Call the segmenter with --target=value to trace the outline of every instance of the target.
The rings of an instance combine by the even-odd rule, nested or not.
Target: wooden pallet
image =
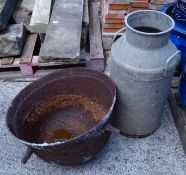
[[[19,57],[4,58],[0,59],[0,79],[9,79],[23,77],[40,77],[57,70],[58,69],[69,67],[87,67],[96,70],[100,71],[104,71],[104,59],[102,42],[100,26],[100,22],[98,18],[98,11],[100,4],[95,2],[89,7],[91,17],[88,17],[90,22],[90,28],[87,23],[87,25],[85,25],[86,31],[82,33],[84,42],[83,43],[81,39],[81,45],[85,48],[81,49],[79,61],[77,62],[69,62],[56,60],[54,61],[49,61],[43,60],[39,57],[40,53],[40,49],[42,46],[44,39],[44,35],[32,34],[28,34],[21,56]]]
[[[179,135],[183,145],[183,148],[186,156],[186,112],[182,107],[180,101],[178,92],[179,76],[175,76],[173,79],[172,84],[172,88],[168,98],[168,101],[173,114],[173,118],[179,133]]]
[[[29,77],[36,77],[34,76],[40,77],[52,72],[61,68],[72,67],[85,67],[86,65],[86,57],[88,53],[87,54],[83,48],[81,51],[80,59],[78,63],[60,62],[59,61],[51,62],[47,62],[40,59],[39,54],[40,49],[41,45],[41,42],[39,38],[38,34],[29,34],[27,37],[22,53],[23,54],[19,57],[15,57],[5,58],[0,59],[0,79],[10,78]],[[39,74],[37,73],[40,72]]]

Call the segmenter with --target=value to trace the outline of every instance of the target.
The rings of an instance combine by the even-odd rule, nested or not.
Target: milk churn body
[[[178,63],[180,55],[176,48],[169,39],[169,35],[174,25],[174,21],[168,16],[159,12],[146,10],[148,11],[139,11],[131,13],[126,19],[125,21],[127,29],[125,34],[114,43],[111,49],[111,66],[110,75],[117,87],[118,93],[118,100],[116,106],[115,123],[118,128],[125,134],[133,136],[144,136],[150,134],[157,129],[160,124],[165,103],[170,89],[171,81],[175,68]],[[158,28],[162,32],[154,33],[147,33],[133,29],[140,26]]]

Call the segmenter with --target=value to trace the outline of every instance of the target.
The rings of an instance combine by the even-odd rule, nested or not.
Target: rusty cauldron
[[[70,68],[55,72],[32,83],[19,93],[13,101],[7,112],[7,125],[12,134],[28,147],[28,148],[22,160],[22,163],[26,163],[29,158],[33,153],[43,160],[49,162],[54,162],[63,165],[73,165],[82,163],[91,159],[102,149],[107,142],[109,138],[111,130],[115,130],[108,124],[116,99],[116,91],[114,83],[105,75],[99,72],[82,68]]]

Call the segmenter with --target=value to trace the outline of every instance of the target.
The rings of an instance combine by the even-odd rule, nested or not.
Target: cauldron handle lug
[[[31,156],[33,154],[33,150],[32,149],[28,147],[24,155],[21,160],[22,165],[23,164],[26,164],[28,160]]]
[[[108,131],[114,134],[115,132],[115,134],[119,134],[120,132],[120,130],[110,124],[107,124],[106,129]]]

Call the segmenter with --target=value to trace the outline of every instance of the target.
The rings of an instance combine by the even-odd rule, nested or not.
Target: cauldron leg
[[[21,161],[21,163],[26,164],[28,160],[31,156],[33,154],[33,150],[32,149],[28,147]]]

